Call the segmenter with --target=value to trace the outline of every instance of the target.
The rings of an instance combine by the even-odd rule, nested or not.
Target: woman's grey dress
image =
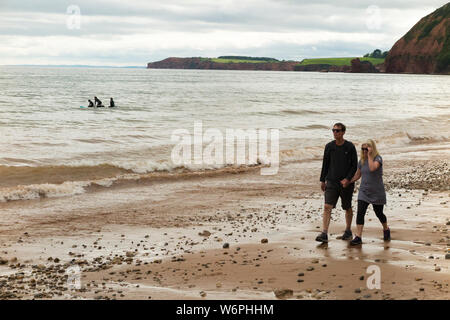
[[[358,195],[358,200],[361,200],[371,204],[386,204],[386,194],[384,186],[382,177],[383,173],[382,160],[381,156],[377,155],[374,159],[374,161],[378,161],[380,165],[378,169],[372,172],[369,170],[368,160],[365,161],[363,165],[361,165],[361,159],[358,163],[358,167],[361,171],[362,178]]]

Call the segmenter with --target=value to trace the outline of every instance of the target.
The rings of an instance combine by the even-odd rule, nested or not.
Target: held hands
[[[350,184],[351,184],[351,181],[347,180],[349,179],[344,179],[340,181],[340,182],[344,189],[345,188]],[[321,182],[321,189],[324,193],[326,188],[326,184],[325,182]]]
[[[350,181],[347,179],[344,179],[340,181],[340,182],[344,189],[345,188],[350,184]]]

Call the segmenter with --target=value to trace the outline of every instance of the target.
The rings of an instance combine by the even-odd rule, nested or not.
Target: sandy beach
[[[182,178],[172,179],[168,177],[136,181],[75,196],[1,203],[0,238],[0,298],[5,299],[296,299],[449,299],[450,268],[449,164],[445,157],[449,151],[445,148],[423,148],[407,160],[399,159],[398,155],[385,155],[385,182],[388,199],[386,213],[392,232],[392,242],[383,242],[381,227],[372,209],[368,211],[362,247],[353,247],[338,238],[344,230],[344,211],[339,207],[334,210],[330,230],[330,242],[326,245],[313,241],[321,228],[323,196],[319,186],[320,161],[291,162],[283,165],[276,176],[261,176],[258,167],[243,170],[228,169],[187,174]],[[381,273],[381,289],[368,289],[366,282],[371,274],[366,272],[370,265],[379,266]],[[67,280],[74,266],[80,270],[80,287],[70,287]],[[356,192],[353,199],[356,212]]]
[[[260,315],[283,318],[304,314],[308,301],[382,300],[450,300],[450,2],[439,0],[415,1],[196,1],[78,1],[74,3],[17,0],[0,2],[4,17],[0,24],[0,210],[0,300],[63,300],[71,303],[82,299],[83,305],[111,300],[140,300],[151,315],[206,316],[220,313],[224,316]],[[349,204],[356,177],[352,201],[353,218],[349,235]],[[330,207],[337,195],[341,196],[330,216]],[[294,304],[296,313],[278,306]],[[324,308],[314,306],[320,317]],[[206,308],[188,305],[214,305]]]

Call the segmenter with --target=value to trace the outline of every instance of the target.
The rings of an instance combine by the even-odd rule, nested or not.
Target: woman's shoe
[[[360,237],[356,236],[355,237],[354,239],[350,241],[350,245],[358,245],[362,244],[362,239]]]
[[[384,235],[384,241],[390,241],[391,239],[390,233],[390,229],[385,230],[383,231]]]

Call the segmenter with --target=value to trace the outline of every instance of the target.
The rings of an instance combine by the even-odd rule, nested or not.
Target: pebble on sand
[[[274,291],[275,296],[279,299],[287,299],[293,296],[293,290],[289,289],[278,289]]]
[[[205,237],[209,237],[211,234],[212,233],[207,230],[203,230],[205,231],[199,233],[199,235]]]

